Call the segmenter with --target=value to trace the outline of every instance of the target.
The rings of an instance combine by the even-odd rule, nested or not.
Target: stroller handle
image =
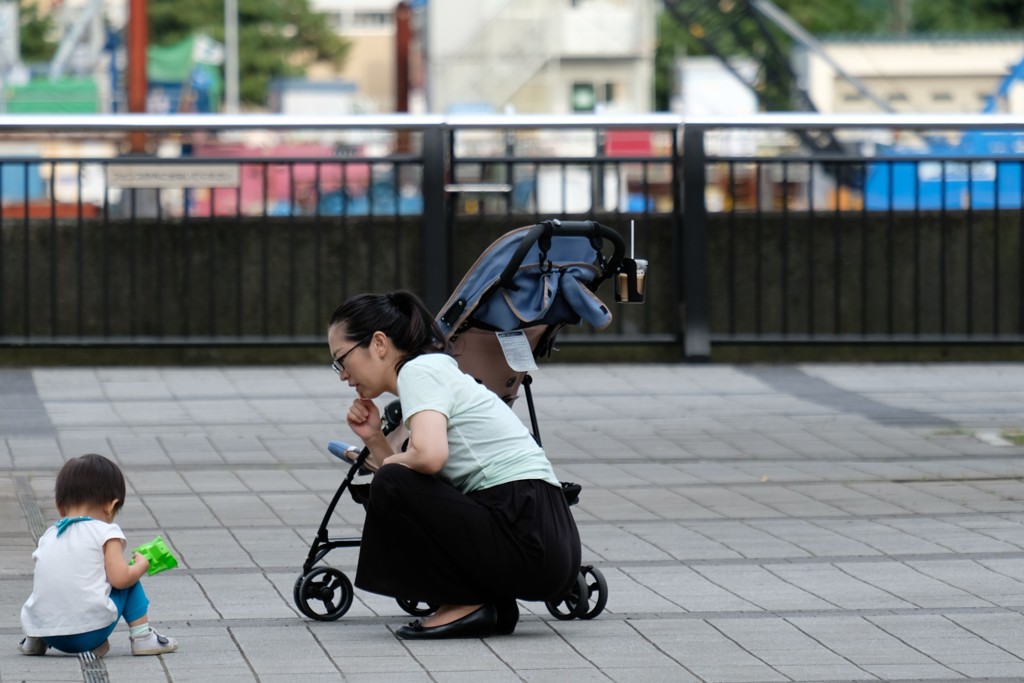
[[[625,252],[624,240],[616,230],[594,221],[562,221],[553,219],[536,224],[524,235],[512,257],[502,272],[499,282],[500,287],[506,289],[517,289],[512,280],[526,255],[538,240],[549,243],[552,236],[570,236],[589,237],[596,251],[600,251],[600,240],[607,239],[613,244],[613,255],[605,265],[601,279],[606,279],[610,274],[618,271]]]

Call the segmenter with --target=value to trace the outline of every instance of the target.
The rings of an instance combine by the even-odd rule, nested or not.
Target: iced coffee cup
[[[643,303],[645,299],[645,290],[648,261],[644,259],[636,259],[628,258],[623,260],[622,268],[618,274],[617,282],[616,301],[622,303]]]

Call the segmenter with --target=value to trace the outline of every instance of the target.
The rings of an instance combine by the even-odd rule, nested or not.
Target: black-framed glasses
[[[334,371],[339,375],[345,372],[344,362],[345,358],[355,350],[373,338],[373,333],[371,333],[358,342],[347,351],[333,360],[330,367]]]

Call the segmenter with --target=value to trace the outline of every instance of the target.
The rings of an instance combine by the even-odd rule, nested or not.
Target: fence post
[[[684,355],[687,361],[708,361],[710,357],[710,312],[708,284],[708,255],[707,216],[705,200],[706,162],[704,148],[704,128],[684,124],[683,139],[683,230],[684,332]]]
[[[423,131],[422,151],[423,159],[423,212],[421,260],[422,280],[421,297],[430,311],[439,311],[448,298],[451,248],[445,209],[446,198],[444,189],[446,165],[445,154],[445,139],[446,127],[443,123],[426,127]]]

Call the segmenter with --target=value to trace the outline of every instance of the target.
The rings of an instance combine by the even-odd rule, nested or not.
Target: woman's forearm
[[[363,443],[369,450],[369,460],[371,465],[371,469],[378,469],[385,461],[385,460],[393,455],[394,451],[382,431],[373,437]]]

